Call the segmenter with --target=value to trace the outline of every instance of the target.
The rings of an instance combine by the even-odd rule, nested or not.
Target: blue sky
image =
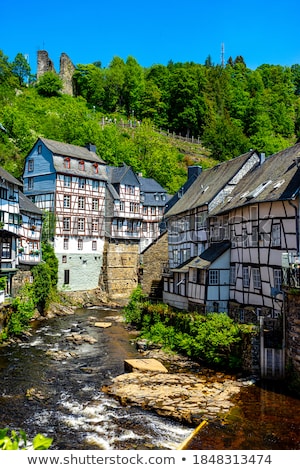
[[[125,59],[131,55],[144,67],[159,64],[167,65],[168,61],[204,63],[209,54],[214,64],[221,63],[221,45],[224,44],[224,60],[241,55],[249,68],[254,69],[265,63],[287,66],[300,63],[299,0],[254,0],[245,2],[241,0],[150,0],[109,0],[83,0],[79,3],[71,0],[55,0],[42,2],[37,0],[11,0],[2,3],[0,10],[0,48],[11,62],[18,52],[28,55],[32,73],[36,73],[37,50],[45,49],[54,63],[56,70],[59,71],[59,57],[62,52],[66,53],[75,65],[101,61],[103,67],[107,67],[114,56]]]

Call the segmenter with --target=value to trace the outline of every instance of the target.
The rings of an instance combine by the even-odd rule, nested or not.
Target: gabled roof
[[[54,155],[58,155],[60,156],[76,158],[80,160],[83,160],[97,163],[106,164],[94,151],[90,151],[87,147],[82,147],[71,144],[64,143],[56,141],[49,139],[41,138],[39,139]]]
[[[155,180],[151,178],[145,178],[138,175],[138,181],[139,179],[141,194],[142,192],[144,197],[143,204],[145,206],[157,206],[164,207],[171,196],[167,195],[167,191]]]
[[[157,181],[152,178],[146,178],[138,175],[137,177],[140,183],[141,187],[141,191],[147,192],[150,193],[166,193],[166,191]]]
[[[166,213],[166,217],[177,215],[191,209],[205,205],[208,205],[220,192],[224,188],[228,185],[247,162],[254,154],[258,155],[256,151],[251,150],[251,151],[233,159],[219,164],[209,169],[202,171],[195,181],[172,208]]]
[[[39,215],[41,216],[43,212],[28,198],[20,191],[19,192],[19,202],[20,212],[27,212]]]
[[[270,202],[278,200],[293,200],[298,195],[300,187],[300,142],[293,146],[269,157],[265,161],[261,166],[256,167],[247,174],[237,185],[228,198],[211,213],[214,214],[228,211],[241,206],[261,202]]]
[[[133,171],[131,167],[123,163],[123,165],[119,167],[115,167],[109,166],[106,167],[107,174],[109,179],[112,184],[119,184],[124,181],[125,178],[128,178],[128,181],[131,180],[131,183],[135,183],[136,186],[140,186],[139,180]]]
[[[0,168],[0,178],[2,178],[9,182],[9,183],[14,184],[18,186],[22,186],[22,183],[8,172],[4,169],[1,166]]]

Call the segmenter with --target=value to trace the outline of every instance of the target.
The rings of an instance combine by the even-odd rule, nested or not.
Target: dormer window
[[[64,168],[69,169],[70,169],[70,158],[68,157],[67,156],[64,160]]]
[[[84,171],[85,167],[85,164],[83,160],[81,160],[81,162],[80,160],[78,164],[79,170]]]
[[[94,173],[97,174],[98,174],[98,163],[94,163],[93,165],[94,169]]]

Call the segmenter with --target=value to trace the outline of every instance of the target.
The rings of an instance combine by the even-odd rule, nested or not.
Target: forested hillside
[[[125,61],[118,57],[114,57],[108,67],[102,67],[100,62],[85,65],[78,64],[73,76],[75,96],[61,95],[62,82],[54,72],[46,72],[37,83],[22,53],[11,60],[0,50],[0,135],[0,165],[17,177],[22,175],[24,158],[39,136],[83,146],[90,142],[96,145],[98,155],[110,165],[120,165],[123,161],[147,177],[153,177],[171,193],[177,190],[186,178],[186,167],[191,164],[210,166],[217,162],[238,156],[252,148],[269,155],[294,144],[300,134],[300,65],[295,64],[291,67],[263,64],[255,70],[248,69],[242,57],[230,58],[224,67],[212,64],[209,57],[204,64],[188,63],[172,63],[142,68],[132,56]],[[188,146],[167,136],[168,132],[201,139],[202,146],[195,144]]]

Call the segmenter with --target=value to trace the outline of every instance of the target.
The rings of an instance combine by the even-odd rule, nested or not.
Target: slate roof
[[[214,243],[199,255],[193,257],[186,261],[170,271],[176,271],[187,272],[190,267],[196,268],[200,268],[204,269],[207,268],[215,261],[224,253],[230,248],[231,242],[227,240],[215,243]]]
[[[258,153],[252,150],[240,156],[217,165],[212,168],[202,171],[195,181],[172,208],[166,213],[166,217],[173,216],[194,208],[209,204],[213,199],[228,183],[254,154]]]
[[[138,180],[140,184],[140,191],[144,194],[144,198],[143,205],[146,206],[159,206],[164,207],[171,196],[168,196],[166,190],[155,180],[151,178],[145,178],[141,176],[138,176]],[[156,195],[158,195],[160,199],[156,199]],[[162,196],[166,197],[163,200]]]
[[[14,184],[20,187],[21,185],[22,187],[22,183],[8,172],[4,169],[1,166],[0,168],[0,178],[3,178],[10,183]]]
[[[106,164],[95,152],[91,151],[86,147],[82,147],[71,144],[64,143],[44,138],[39,138],[44,144],[54,155],[63,156],[67,156],[79,159],[79,160],[83,160],[97,163]]]
[[[295,145],[268,157],[262,165],[254,168],[240,181],[229,197],[225,198],[224,202],[215,209],[211,214],[215,214],[225,212],[244,205],[253,204],[260,202],[270,202],[278,200],[293,200],[298,195],[300,186],[300,142]]]
[[[20,212],[28,212],[36,214],[41,216],[43,212],[28,198],[20,191],[19,192],[19,202]]]

